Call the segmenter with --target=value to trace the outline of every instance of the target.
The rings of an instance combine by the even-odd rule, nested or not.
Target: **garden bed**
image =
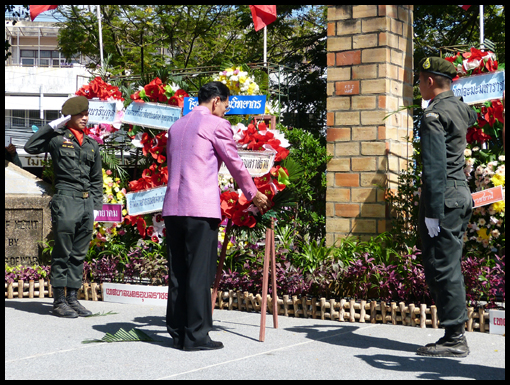
[[[278,315],[304,318],[337,320],[342,322],[378,323],[418,327],[424,328],[428,327],[439,328],[436,306],[423,304],[419,305],[392,302],[388,303],[381,301],[356,301],[352,299],[342,299],[338,301],[334,299],[301,297],[284,295],[277,301]],[[246,292],[229,290],[230,291],[219,292],[215,308],[225,310],[234,310],[252,312],[260,312],[262,299],[261,295]],[[47,280],[41,279],[37,281],[5,283],[5,299],[22,298],[47,298],[52,297],[52,286]],[[482,308],[467,307],[469,319],[466,323],[466,331],[489,332],[489,313]],[[102,284],[92,283],[85,283],[78,293],[79,300],[102,301]],[[272,296],[268,295],[267,307],[269,313],[272,313]]]

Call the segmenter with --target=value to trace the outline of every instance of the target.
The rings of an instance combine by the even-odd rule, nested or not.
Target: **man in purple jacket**
[[[218,185],[218,171],[223,161],[249,201],[251,199],[262,213],[270,209],[270,202],[266,196],[258,191],[250,175],[238,154],[230,124],[223,116],[228,110],[229,89],[222,82],[210,82],[200,89],[198,95],[199,105],[191,112],[173,124],[168,134],[167,148],[168,182],[163,207],[163,214],[166,227],[168,250],[169,280],[169,290],[166,321],[168,330],[174,341],[174,347],[190,351],[219,349],[223,347],[222,342],[212,341],[208,334],[212,327],[212,311],[210,287],[215,277],[217,256],[218,228],[221,219],[220,196]]]

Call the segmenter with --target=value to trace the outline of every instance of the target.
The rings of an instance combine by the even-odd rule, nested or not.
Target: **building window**
[[[26,126],[25,121],[25,111],[23,110],[12,110],[12,126],[20,127],[24,127]]]

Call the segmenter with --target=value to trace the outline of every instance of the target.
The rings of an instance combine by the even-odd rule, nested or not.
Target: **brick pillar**
[[[413,5],[329,5],[328,9],[327,74],[327,146],[329,154],[334,156],[327,167],[326,228],[329,246],[338,239],[351,235],[367,238],[388,230],[390,223],[384,197],[384,191],[374,185],[396,188],[397,172],[406,168],[412,153],[412,146],[404,139],[413,135],[412,111],[405,110],[383,121],[386,114],[413,103],[413,25]]]

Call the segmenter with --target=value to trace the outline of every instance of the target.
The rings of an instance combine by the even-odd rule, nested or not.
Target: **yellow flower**
[[[479,237],[483,240],[490,240],[491,237],[490,234],[486,228],[481,228],[483,229],[478,230],[477,233]]]
[[[496,212],[504,212],[505,210],[505,201],[503,200],[501,201],[499,201],[492,204],[492,209]]]
[[[505,176],[500,174],[496,174],[491,178],[491,182],[495,185],[494,186],[504,185],[505,183]]]
[[[125,209],[122,210],[122,215],[125,216],[127,215],[127,210]]]

